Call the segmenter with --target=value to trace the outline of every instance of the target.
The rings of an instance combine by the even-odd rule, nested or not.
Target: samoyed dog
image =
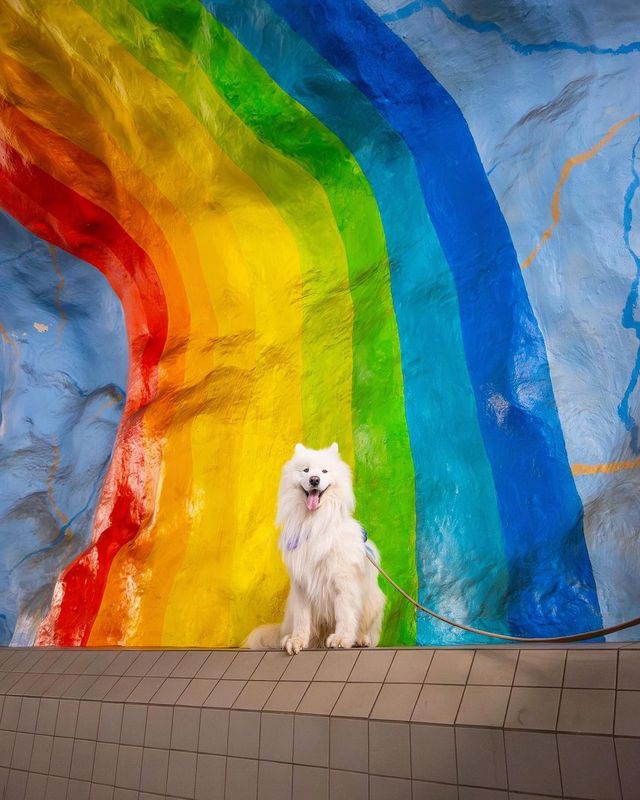
[[[339,454],[338,444],[334,443],[328,449],[314,450],[297,443],[292,459],[284,465],[279,490],[276,524],[280,529],[279,547],[290,576],[291,584],[283,623],[262,626],[252,631],[245,644],[251,648],[274,648],[279,646],[294,655],[306,647],[350,648],[354,646],[376,646],[379,640],[385,601],[384,595],[378,585],[376,569],[367,558],[367,552],[379,563],[378,551],[353,516],[355,504],[350,470]]]

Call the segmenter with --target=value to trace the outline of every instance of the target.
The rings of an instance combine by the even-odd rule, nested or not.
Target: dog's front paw
[[[290,655],[297,654],[304,648],[308,647],[308,641],[299,636],[292,635],[288,635],[283,638],[281,644],[283,649]]]
[[[371,647],[371,640],[369,635],[359,635],[356,641],[356,647]]]
[[[326,641],[326,646],[329,648],[341,648],[348,649],[354,646],[354,639],[355,638],[335,633],[330,635],[329,635]]]

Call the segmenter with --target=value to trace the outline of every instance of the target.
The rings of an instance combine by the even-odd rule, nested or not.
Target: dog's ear
[[[330,447],[330,450],[337,454],[339,453],[339,447],[337,443],[335,442],[333,442]]]
[[[300,443],[296,443],[294,450],[294,453],[297,455],[301,454],[305,449],[304,445]]]

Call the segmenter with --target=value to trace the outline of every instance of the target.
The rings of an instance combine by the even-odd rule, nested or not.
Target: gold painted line
[[[13,349],[16,354],[18,353],[18,347],[16,342],[14,338],[9,335],[4,325],[0,321],[0,336],[5,343]]]
[[[634,120],[638,119],[639,115],[635,114],[611,126],[605,135],[590,149],[568,159],[563,166],[560,177],[553,194],[551,209],[552,225],[544,231],[537,245],[522,264],[520,269],[524,270],[532,264],[544,243],[550,239],[561,218],[560,203],[561,192],[573,169],[589,160],[599,153],[603,148],[616,134],[621,129]]]
[[[586,464],[576,463],[571,465],[572,472],[575,476],[599,474],[604,473],[614,473],[626,470],[640,468],[640,458],[631,460],[596,464]]]
[[[54,458],[47,477],[47,493],[56,516],[60,522],[64,525],[68,524],[69,519],[60,509],[56,503],[53,491],[53,479],[58,469],[60,458],[60,452],[57,440],[57,436],[54,436],[53,443]],[[70,533],[67,530],[67,535]]]

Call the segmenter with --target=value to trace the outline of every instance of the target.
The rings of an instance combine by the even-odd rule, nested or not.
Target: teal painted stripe
[[[205,1],[205,6],[239,39],[284,90],[296,99],[339,136],[354,155],[374,190],[384,225],[391,266],[391,283],[401,345],[406,412],[416,476],[417,528],[416,558],[420,585],[420,600],[441,612],[499,632],[506,632],[505,601],[508,577],[494,483],[478,423],[475,402],[464,355],[456,291],[453,279],[427,212],[412,157],[402,139],[387,124],[362,93],[333,68],[261,0],[237,0],[232,4]],[[438,644],[479,641],[478,637],[452,630],[420,614],[417,642]],[[268,142],[277,149],[278,141]]]

